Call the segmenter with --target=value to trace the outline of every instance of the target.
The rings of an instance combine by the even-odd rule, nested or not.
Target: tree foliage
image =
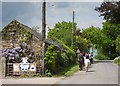
[[[106,22],[103,23],[103,28],[100,30],[101,36],[102,37],[97,39],[100,40],[96,42],[98,42],[97,45],[100,46],[99,49],[102,53],[103,54],[109,57],[109,59],[113,59],[120,54],[116,53],[119,52],[119,43],[120,27],[120,15],[119,17],[120,13],[120,1],[116,2],[112,1],[114,2],[105,2],[101,3],[100,7],[96,7],[95,10],[99,12],[101,17],[102,15],[106,21]],[[96,41],[94,38],[93,39]],[[97,33],[96,35],[98,35]]]
[[[54,37],[60,40],[68,47],[72,48],[74,51],[78,48],[80,48],[81,51],[87,51],[88,49],[88,41],[84,39],[81,35],[80,29],[77,29],[76,31],[76,22],[74,25],[75,33],[72,34],[72,22],[68,22],[62,21],[64,22],[59,22],[56,24],[55,24],[54,28],[49,30],[48,37],[49,38],[54,38]],[[72,42],[73,40],[73,44],[72,46]]]
[[[83,38],[80,36],[76,36],[76,41],[74,43],[74,47],[76,51],[78,47],[80,50],[81,51],[88,52],[89,45],[89,41],[85,38]]]
[[[86,28],[84,31],[83,29],[82,36],[85,38],[91,43],[97,46],[101,46],[103,42],[103,38],[104,40],[105,38],[100,29],[101,28],[96,28],[92,26],[93,27]]]
[[[53,39],[58,43],[64,48],[64,51],[62,51],[58,49],[54,46],[50,45],[51,46],[48,46],[45,56],[45,58],[46,64],[45,62],[47,69],[48,69],[53,73],[54,73],[60,69],[61,68],[67,67],[71,65],[76,64],[76,54],[74,50],[79,47],[82,50],[88,50],[88,41],[86,40],[82,37],[81,36],[80,30],[78,30],[74,33],[72,33],[72,24],[71,22],[67,22],[63,21],[64,22],[59,22],[56,24],[55,25],[53,29],[49,29],[48,37],[47,37],[48,39],[51,38]],[[72,42],[73,38],[77,40],[73,42],[73,45],[75,46],[71,46],[72,44]],[[76,30],[76,24],[75,22],[74,27]]]
[[[118,35],[116,39],[116,47],[117,53],[118,51],[120,55],[120,35]]]
[[[110,22],[106,22],[104,23],[103,24],[103,29],[102,30],[103,32],[107,37],[108,38],[112,40],[116,40],[117,35],[119,35],[120,33],[120,24],[111,24]]]
[[[93,26],[84,30],[83,31],[82,36],[88,40],[89,40],[89,42],[96,46],[97,50],[98,48],[99,54],[101,54],[105,55],[109,57],[109,59],[113,59],[118,55],[116,51],[116,39],[117,37],[120,33],[119,24],[112,24],[108,22],[104,22],[106,23],[103,23],[103,29],[101,29],[93,27]]]
[[[50,45],[50,47],[49,45],[45,54],[45,64],[47,70],[48,68],[50,73],[51,72],[55,71],[56,67],[56,63],[57,53],[55,50],[55,49],[54,45]]]
[[[48,69],[50,73],[51,72],[53,74],[55,74],[58,70],[59,72],[60,67],[61,68],[67,67],[73,64],[75,64],[76,58],[75,59],[76,55],[75,57],[75,52],[63,43],[61,40],[55,38],[53,39],[60,43],[61,47],[62,45],[66,51],[62,51],[53,45],[48,46],[46,50],[45,57],[45,64],[47,71]]]
[[[106,38],[107,38],[106,43],[103,47],[105,53],[103,54],[109,55],[107,56],[111,57],[111,59],[114,59],[118,54],[116,50],[117,45],[116,44],[116,40],[118,35],[120,35],[120,24],[114,24],[109,22],[105,22],[104,24],[103,22],[103,26],[102,33],[105,34]]]
[[[59,22],[56,24],[55,25],[53,29],[49,29],[48,38],[53,38],[54,37],[64,42],[67,46],[71,46],[73,36],[72,33],[72,23],[71,22],[67,22],[63,21],[64,22]],[[76,22],[74,25],[74,28],[76,28]]]
[[[118,23],[116,24],[120,23],[120,1],[116,2],[104,2],[99,6],[101,7],[97,7],[94,9],[100,13],[100,16],[103,16],[105,20],[106,20],[112,23]]]

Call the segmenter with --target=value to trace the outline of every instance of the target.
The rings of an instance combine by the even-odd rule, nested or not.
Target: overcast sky
[[[100,6],[101,2],[47,2],[47,17],[46,15],[47,21],[47,26],[45,27],[49,27],[52,28],[57,22],[66,21],[72,21],[72,13],[74,9],[75,11],[75,22],[77,23],[77,27],[83,29],[91,26],[100,27],[100,28],[102,27],[102,23],[103,21],[102,17],[99,17],[99,13],[94,10],[96,6],[97,7]],[[42,3],[40,2],[2,2],[2,26],[0,23],[0,28],[2,28],[6,25],[11,21],[14,19],[15,19],[26,25],[30,27],[35,26],[39,26],[41,28],[41,11],[41,7]],[[0,5],[1,7],[1,3]],[[1,9],[0,11],[1,13]],[[0,22],[1,24],[1,20]]]

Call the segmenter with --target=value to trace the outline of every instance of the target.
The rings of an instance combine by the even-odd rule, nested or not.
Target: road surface
[[[35,85],[36,86],[40,86],[39,84],[56,84],[58,84],[54,86],[57,86],[59,84],[74,84],[73,86],[76,84],[114,84],[118,84],[118,66],[115,64],[111,62],[100,62],[93,64],[89,70],[89,72],[81,71],[79,71],[72,76],[71,77],[63,78],[65,77],[61,78],[38,78],[22,79],[4,79],[0,80],[2,81],[2,84],[22,84],[22,85],[19,85],[21,86],[29,86],[30,85],[25,85],[24,84],[37,84],[39,85]],[[12,86],[12,85],[4,85],[7,86]],[[18,85],[14,85],[15,86],[19,86]],[[114,85],[110,85],[108,86],[112,86]],[[33,85],[31,85],[30,86],[35,86]],[[86,86],[88,85],[84,85]],[[93,86],[95,85],[91,85]],[[100,85],[96,85],[98,86]]]
[[[118,84],[118,66],[115,64],[111,62],[99,62],[94,64],[93,64],[89,70],[89,72],[81,71],[80,71],[76,73],[72,76],[64,79],[56,83],[57,84]]]

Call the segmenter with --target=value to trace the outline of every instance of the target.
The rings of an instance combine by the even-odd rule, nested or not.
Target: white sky
[[[46,2],[101,2],[106,1],[108,0],[46,0]],[[42,2],[44,0],[0,0],[3,2]]]
[[[64,0],[57,0],[58,1],[54,0],[55,1],[56,2],[50,2],[53,1],[53,0],[49,0],[49,2],[47,2],[47,8],[46,12],[47,12],[46,16],[47,22],[47,27],[53,28],[54,24],[58,23],[56,22],[68,21],[72,21],[72,13],[74,9],[75,11],[75,22],[77,23],[77,27],[83,29],[87,28],[88,27],[93,26],[102,28],[102,24],[103,20],[102,17],[99,17],[99,13],[94,10],[96,6],[97,7],[101,5],[102,0],[89,0],[89,3],[88,0],[84,0],[84,3],[83,0],[70,0],[67,2],[69,0],[65,0],[63,1],[65,2],[61,2]],[[2,10],[0,10],[2,14],[2,21],[0,21],[0,28],[2,28],[6,25],[11,21],[14,19],[16,19],[22,23],[30,27],[35,26],[39,26],[41,28],[41,9],[42,5],[41,1],[43,0],[29,0],[29,3],[28,0],[2,0],[2,7],[0,4],[0,8],[2,8]],[[1,17],[1,13],[0,15]]]

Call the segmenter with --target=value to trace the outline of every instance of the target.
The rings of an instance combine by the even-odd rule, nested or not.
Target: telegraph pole
[[[42,40],[44,41],[46,38],[46,4],[45,0],[43,0],[42,7]]]
[[[45,0],[43,0],[42,5],[42,42],[43,40],[42,49],[42,75],[46,74],[45,73],[45,72],[44,69],[45,71],[44,65],[45,67],[44,61],[45,47],[45,42],[44,42],[46,38],[46,4]]]
[[[72,44],[71,44],[73,47],[74,37],[73,33],[74,35],[74,21],[75,11],[73,11],[73,15],[72,22],[72,34],[73,38],[72,39]]]
[[[73,11],[73,17],[72,28],[72,33],[74,33],[74,21],[75,11]]]

